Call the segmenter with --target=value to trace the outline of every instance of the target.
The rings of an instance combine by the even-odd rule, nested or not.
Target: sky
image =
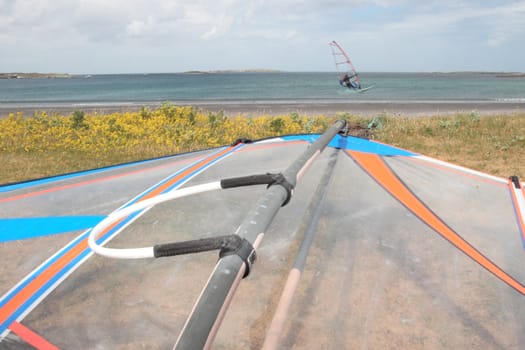
[[[0,0],[0,72],[34,72],[84,74],[141,73],[168,73],[195,70],[268,69],[288,71],[334,71],[334,66],[328,42],[335,40],[347,51],[358,71],[378,72],[479,71],[512,71],[525,72],[525,1],[451,0],[345,0]]]

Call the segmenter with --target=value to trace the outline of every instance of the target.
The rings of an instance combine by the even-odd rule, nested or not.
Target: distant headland
[[[278,73],[283,71],[271,69],[239,69],[237,70],[216,70],[206,71],[194,70],[182,72],[185,74],[220,74],[241,73]]]
[[[65,73],[0,73],[0,79],[29,79],[42,78],[46,79],[55,78],[69,78],[73,77],[73,75]]]

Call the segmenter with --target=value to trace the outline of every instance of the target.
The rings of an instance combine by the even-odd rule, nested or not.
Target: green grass
[[[481,116],[473,113],[446,117],[414,118],[383,118],[383,128],[377,131],[376,138],[380,141],[414,151],[429,156],[494,175],[504,177],[516,175],[523,179],[525,174],[525,114],[508,116],[504,115]]]
[[[102,115],[88,115],[80,111],[64,116],[41,113],[30,117],[17,114],[0,120],[0,183],[14,182],[166,155],[224,145],[239,137],[246,137],[255,139],[284,134],[321,132],[337,118],[332,117],[300,115],[296,113],[288,115],[251,117],[239,116],[226,116],[221,113],[204,113],[190,107],[178,107],[165,104],[160,109]],[[353,125],[364,127],[373,126],[371,137],[376,140],[439,159],[501,177],[515,175],[525,178],[525,114],[481,116],[475,113],[451,116],[411,117],[380,115],[372,119],[342,114],[338,118],[345,118]]]

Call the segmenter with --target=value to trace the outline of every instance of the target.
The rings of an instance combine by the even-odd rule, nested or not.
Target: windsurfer
[[[372,87],[362,88],[360,80],[358,74],[348,56],[337,42],[333,41],[329,43],[331,48],[334,61],[336,69],[338,73],[340,85],[349,89],[356,90],[360,92],[366,91]]]
[[[340,84],[345,87],[350,88],[357,89],[361,89],[361,87],[359,83],[356,79],[352,80],[352,78],[356,77],[356,75],[349,76],[346,72],[343,77],[340,81]]]

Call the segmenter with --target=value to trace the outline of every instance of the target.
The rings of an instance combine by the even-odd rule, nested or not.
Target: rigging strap
[[[229,255],[237,255],[245,263],[246,267],[243,279],[249,275],[252,266],[256,259],[256,253],[255,249],[249,241],[244,238],[242,238],[236,234],[231,235],[226,235],[199,239],[187,241],[162,244],[155,245],[153,248],[154,256],[156,258],[195,253],[215,250],[220,249],[219,257],[222,258]]]
[[[517,176],[510,176],[509,178],[512,183],[513,183],[515,188],[518,189],[522,188],[521,187],[519,179]]]
[[[267,189],[273,185],[281,185],[285,189],[287,193],[287,197],[281,206],[285,206],[290,200],[293,193],[293,184],[288,181],[285,176],[281,173],[276,174],[266,173],[267,174],[252,175],[240,177],[224,179],[220,180],[220,184],[223,189],[230,188],[263,184],[268,184]]]

